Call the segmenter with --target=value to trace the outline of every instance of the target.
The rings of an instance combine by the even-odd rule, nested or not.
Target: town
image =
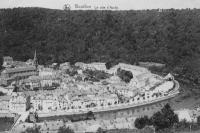
[[[168,99],[175,96],[179,93],[179,84],[170,73],[164,77],[151,73],[147,68],[139,66],[122,63],[120,63],[108,69],[105,63],[95,62],[87,64],[87,63],[78,62],[72,65],[68,62],[60,64],[54,63],[47,67],[38,64],[37,55],[35,50],[34,58],[25,62],[12,60],[14,59],[9,56],[3,57],[3,66],[4,68],[1,73],[1,86],[0,90],[2,93],[0,104],[0,113],[20,115],[17,122],[22,122],[28,119],[31,122],[37,122],[36,118],[51,117],[56,116],[78,114],[82,114],[90,112],[99,112],[110,111],[134,107],[140,106]]]

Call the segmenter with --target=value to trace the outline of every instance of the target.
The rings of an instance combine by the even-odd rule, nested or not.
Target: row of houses
[[[48,94],[46,95],[42,94],[38,94],[38,95],[31,97],[31,107],[32,107],[34,111],[40,111],[44,112],[55,111],[58,109],[59,102],[58,97],[52,94]],[[60,107],[61,109],[65,107]]]
[[[86,86],[79,85],[81,86],[77,86],[72,89],[70,87],[69,91],[64,91],[66,92],[62,93],[61,90],[55,90],[59,92],[57,93],[54,91],[47,91],[42,93],[38,93],[31,96],[27,95],[23,93],[14,93],[13,92],[11,96],[4,96],[0,98],[0,111],[23,112],[27,110],[28,108],[32,107],[34,111],[51,112],[51,111],[64,110],[81,109],[85,109],[103,107],[114,106],[120,103],[119,96],[123,96],[129,99],[129,101],[136,104],[141,102],[150,101],[157,98],[158,96],[162,96],[174,86],[173,81],[167,81],[159,86],[158,85],[156,89],[147,91],[143,91],[138,89],[134,89],[126,88],[125,86],[113,85],[115,86],[110,86],[102,91],[101,88],[98,92],[98,88],[89,88],[85,90],[84,87]],[[87,91],[86,95],[84,92]],[[89,91],[90,93],[87,92]]]
[[[52,94],[45,94],[47,95],[42,94],[40,95],[32,96],[30,101],[32,108],[33,106],[33,111],[49,112],[53,111],[64,110],[71,110],[88,109],[94,107],[103,107],[110,106],[116,104],[120,103],[119,102],[117,95],[113,94],[107,95],[101,95],[97,96],[95,95],[75,96],[68,94],[57,96],[56,96]]]
[[[130,103],[136,104],[144,102],[148,102],[156,99],[159,97],[163,96],[168,93],[166,92],[173,88],[173,86],[171,86],[173,82],[174,81],[166,81],[163,87],[163,84],[159,85],[157,89],[146,91],[147,90],[142,91],[138,89],[133,90],[122,86],[121,88],[116,88],[118,87],[113,88],[110,86],[107,91],[97,91],[89,89],[91,93],[84,94],[85,89],[80,88],[82,89],[76,87],[70,90],[66,93],[62,95],[48,94],[42,94],[31,97],[31,104],[33,108],[34,111],[48,112],[62,110],[84,110],[93,108],[103,108],[112,106],[116,106],[127,101],[121,101],[118,96],[122,96],[126,98],[127,98]]]
[[[77,111],[81,110],[83,111],[87,110],[91,110],[99,108],[106,108],[113,107],[126,103],[136,104],[148,102],[155,100],[159,97],[164,97],[165,95],[166,94],[158,91],[146,91],[142,93],[134,92],[133,91],[131,95],[129,91],[119,90],[122,91],[117,93],[122,95],[126,94],[130,97],[127,100],[123,101],[120,100],[119,95],[115,94],[107,94],[103,93],[98,95],[93,95],[75,96],[71,96],[67,94],[61,96],[49,95],[39,95],[32,97],[30,102],[33,108],[33,111],[39,111],[45,113],[47,113],[57,111]]]

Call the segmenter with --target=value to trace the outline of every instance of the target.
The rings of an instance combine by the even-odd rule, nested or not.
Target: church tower
[[[35,49],[34,60],[33,58],[33,63],[37,70],[38,65],[38,62],[36,50]]]

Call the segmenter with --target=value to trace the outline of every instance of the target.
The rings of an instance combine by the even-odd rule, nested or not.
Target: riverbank
[[[194,87],[192,85],[180,83],[182,84],[180,84],[181,88],[180,86],[180,91],[179,95],[178,95],[172,99],[171,99],[169,103],[170,103],[170,104],[174,110],[179,110],[185,108],[189,109],[193,109],[200,105],[200,90],[198,89],[194,89]]]
[[[89,120],[85,121],[73,122],[73,123],[69,121],[66,122],[62,120],[52,121],[47,121],[40,123],[36,123],[36,125],[32,123],[22,123],[19,125],[13,130],[12,129],[12,133],[19,133],[25,130],[26,130],[26,128],[35,126],[39,126],[42,133],[47,133],[45,132],[52,133],[57,133],[58,129],[63,126],[69,127],[75,131],[75,132],[79,133],[92,132],[96,132],[99,127],[106,130],[117,129],[135,129],[134,124],[136,117],[126,117],[122,118],[119,118],[107,120]]]

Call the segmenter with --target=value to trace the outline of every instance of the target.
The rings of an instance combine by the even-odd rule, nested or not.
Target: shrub
[[[156,112],[151,118],[153,125],[156,129],[157,130],[169,128],[173,126],[174,124],[179,122],[177,114],[175,114],[173,110],[171,108],[169,104],[166,104],[161,110],[161,111]]]
[[[74,133],[74,131],[68,127],[64,126],[63,126],[59,128],[58,133]]]
[[[40,131],[40,127],[36,126],[37,127],[29,128],[28,128],[23,132],[21,133],[42,133]]]
[[[145,127],[147,125],[153,125],[157,131],[159,130],[168,129],[166,128],[171,128],[174,124],[179,122],[177,114],[175,114],[173,110],[171,108],[169,104],[167,104],[160,110],[162,111],[159,111],[153,114],[153,115],[150,119],[146,116],[139,118],[138,117],[135,121],[135,127],[139,129],[141,129]]]
[[[96,133],[105,133],[107,131],[105,131],[101,128],[100,127],[98,128]]]
[[[139,129],[143,129],[146,125],[151,125],[151,120],[146,116],[140,118],[137,118],[135,121],[135,127]]]
[[[118,67],[117,74],[124,82],[129,83],[130,81],[133,77],[132,73],[129,71],[123,70],[119,68]]]

